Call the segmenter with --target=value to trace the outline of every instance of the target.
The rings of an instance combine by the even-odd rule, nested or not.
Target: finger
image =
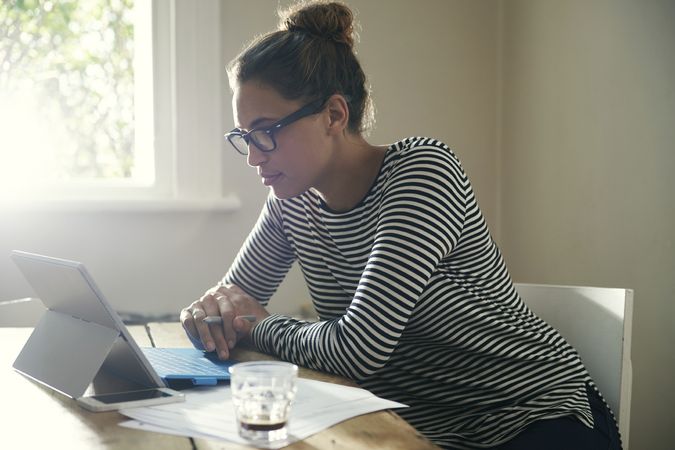
[[[191,313],[193,321],[197,330],[198,335],[206,351],[211,351],[215,350],[215,346],[214,339],[208,326],[203,320],[208,315],[202,307],[193,307]]]
[[[240,316],[235,318],[234,323],[235,330],[238,336],[243,337],[249,337],[253,328],[255,324],[255,321],[251,321],[247,320]]]
[[[229,350],[234,346],[230,344],[230,335],[233,334],[231,319],[226,315],[222,317],[220,303],[217,299],[216,295],[223,297],[221,294],[210,294],[204,298],[202,302],[209,316],[220,316],[224,319],[222,323],[216,323],[209,326],[210,331],[215,343],[215,348],[218,352],[219,359],[229,359]]]
[[[203,320],[208,316],[220,315],[219,307],[212,294],[207,294],[202,297],[193,308],[193,316],[195,320],[197,329],[204,344],[205,348],[209,351],[218,351],[220,358],[227,358],[229,355],[227,342],[223,335],[222,327],[216,326],[210,326]]]
[[[234,327],[235,309],[227,296],[219,293],[213,296],[217,299],[217,303],[219,308],[219,315],[223,318],[222,329],[224,333],[224,338],[227,342],[228,348],[231,349],[236,345],[237,337]]]
[[[194,347],[203,350],[204,346],[200,340],[190,308],[184,308],[180,314],[180,321],[184,329],[186,334],[192,343]]]

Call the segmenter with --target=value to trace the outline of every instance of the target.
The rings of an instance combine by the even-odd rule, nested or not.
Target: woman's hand
[[[262,305],[236,285],[225,285],[219,284],[206,291],[203,296],[181,311],[180,318],[183,327],[195,347],[211,351],[216,350],[220,359],[229,359],[230,351],[236,344],[240,340],[249,338],[251,331],[257,322],[270,315]],[[204,320],[207,316],[218,316],[222,318],[222,323],[207,324]],[[256,321],[252,323],[239,316],[254,316]]]

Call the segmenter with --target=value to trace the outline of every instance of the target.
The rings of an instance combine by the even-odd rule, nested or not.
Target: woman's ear
[[[327,102],[328,116],[329,119],[327,132],[330,134],[340,134],[347,128],[349,120],[349,110],[345,97],[339,94],[335,94],[329,98]]]

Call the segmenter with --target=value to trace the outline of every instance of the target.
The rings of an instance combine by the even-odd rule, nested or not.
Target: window
[[[222,164],[220,18],[218,0],[187,1],[169,0],[4,0],[0,5],[0,199],[21,196],[40,199],[201,199],[222,200],[220,176]]]
[[[0,3],[0,29],[4,35],[0,41],[0,121],[4,129],[0,136],[0,180],[2,192],[25,193],[35,187],[108,184],[120,183],[149,186],[154,183],[154,167],[151,135],[146,132],[152,123],[152,101],[151,14],[150,3],[145,1],[122,0],[52,1],[11,0]]]

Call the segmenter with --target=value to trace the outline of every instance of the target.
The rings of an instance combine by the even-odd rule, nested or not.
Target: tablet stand
[[[126,341],[117,330],[52,310],[47,310],[36,327],[16,359],[13,366],[19,372],[55,390],[73,398],[80,398],[96,379],[98,375],[105,367],[107,380],[111,379],[111,374],[124,372],[124,378],[132,380],[145,387],[158,387],[156,383],[143,371]],[[115,371],[115,367],[124,369]]]

